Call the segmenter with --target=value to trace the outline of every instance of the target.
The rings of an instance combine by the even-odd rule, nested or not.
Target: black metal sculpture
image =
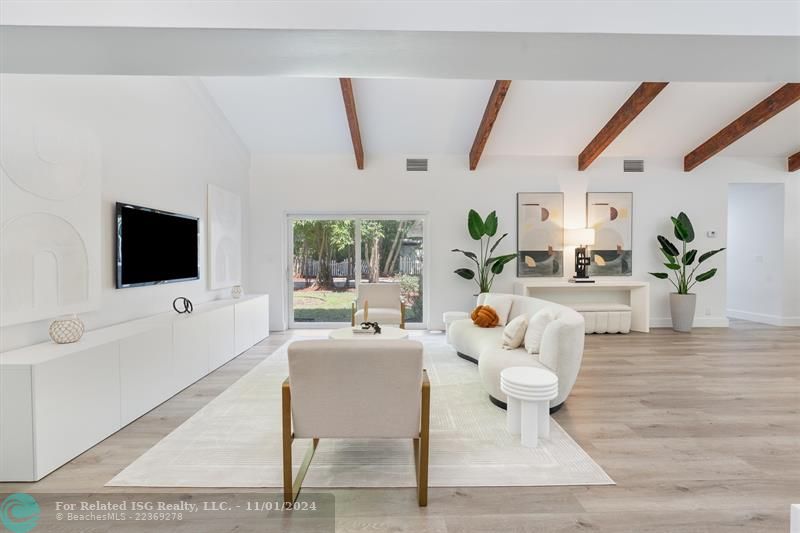
[[[361,325],[361,329],[366,330],[368,330],[372,329],[374,334],[381,334],[381,329],[380,325],[376,322],[362,322]]]
[[[188,313],[189,314],[193,312],[193,305],[191,301],[187,298],[183,297],[179,297],[173,300],[172,306],[175,311],[180,314]],[[179,308],[178,303],[179,301],[183,301],[181,305],[182,309]]]

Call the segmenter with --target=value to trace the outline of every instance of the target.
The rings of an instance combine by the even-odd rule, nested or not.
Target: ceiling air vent
[[[428,158],[419,158],[415,159],[409,158],[406,161],[406,171],[428,171]]]
[[[624,160],[623,167],[623,172],[644,172],[644,160]]]

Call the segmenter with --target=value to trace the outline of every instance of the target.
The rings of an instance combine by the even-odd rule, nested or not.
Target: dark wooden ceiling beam
[[[491,93],[488,101],[471,149],[469,155],[469,164],[470,170],[475,170],[479,162],[488,139],[503,103],[511,83],[511,80],[497,80]]]
[[[631,95],[586,147],[578,157],[578,169],[583,172],[624,130],[656,97],[668,84],[668,82],[643,82]]]
[[[798,152],[788,157],[788,171],[791,172],[797,171],[800,167],[800,152]]]
[[[352,84],[351,78],[339,78],[349,127],[357,168],[364,169],[364,153],[360,131],[356,109],[355,99]]]
[[[684,157],[684,170],[689,172],[748,133],[796,102],[800,99],[800,83],[787,83],[717,133]]]

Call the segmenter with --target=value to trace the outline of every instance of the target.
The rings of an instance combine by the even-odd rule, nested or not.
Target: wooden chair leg
[[[283,482],[284,502],[288,504],[293,503],[294,499],[292,487],[293,483],[292,468],[292,443],[293,439],[291,417],[291,395],[289,377],[283,382],[282,389],[282,434],[283,456]]]
[[[420,435],[417,446],[417,439],[415,439],[415,455],[418,455],[417,481],[418,485],[418,500],[419,506],[423,507],[427,506],[428,492],[428,474],[429,452],[430,412],[430,385],[427,374],[423,369],[423,380],[421,392],[421,412]]]
[[[284,381],[282,388],[282,431],[283,453],[283,493],[284,503],[288,508],[294,503],[300,492],[304,478],[310,465],[319,442],[319,438],[313,438],[312,443],[307,451],[296,477],[293,481],[292,470],[292,445],[294,440],[294,436],[292,432],[291,411],[291,394],[289,378]]]

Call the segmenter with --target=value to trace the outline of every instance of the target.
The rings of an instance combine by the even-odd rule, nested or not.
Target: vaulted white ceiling
[[[494,81],[488,80],[398,79],[354,79],[353,84],[366,157],[385,154],[415,156],[468,153]],[[254,154],[344,154],[353,153],[338,80],[334,78],[216,77],[202,80],[239,135]],[[511,86],[484,153],[490,155],[577,156],[639,84],[631,82],[514,81]],[[777,83],[671,83],[604,152],[603,156],[660,157],[682,157],[779,87]],[[800,150],[800,104],[795,104],[729,147],[721,155],[756,157],[765,156],[785,157]]]

